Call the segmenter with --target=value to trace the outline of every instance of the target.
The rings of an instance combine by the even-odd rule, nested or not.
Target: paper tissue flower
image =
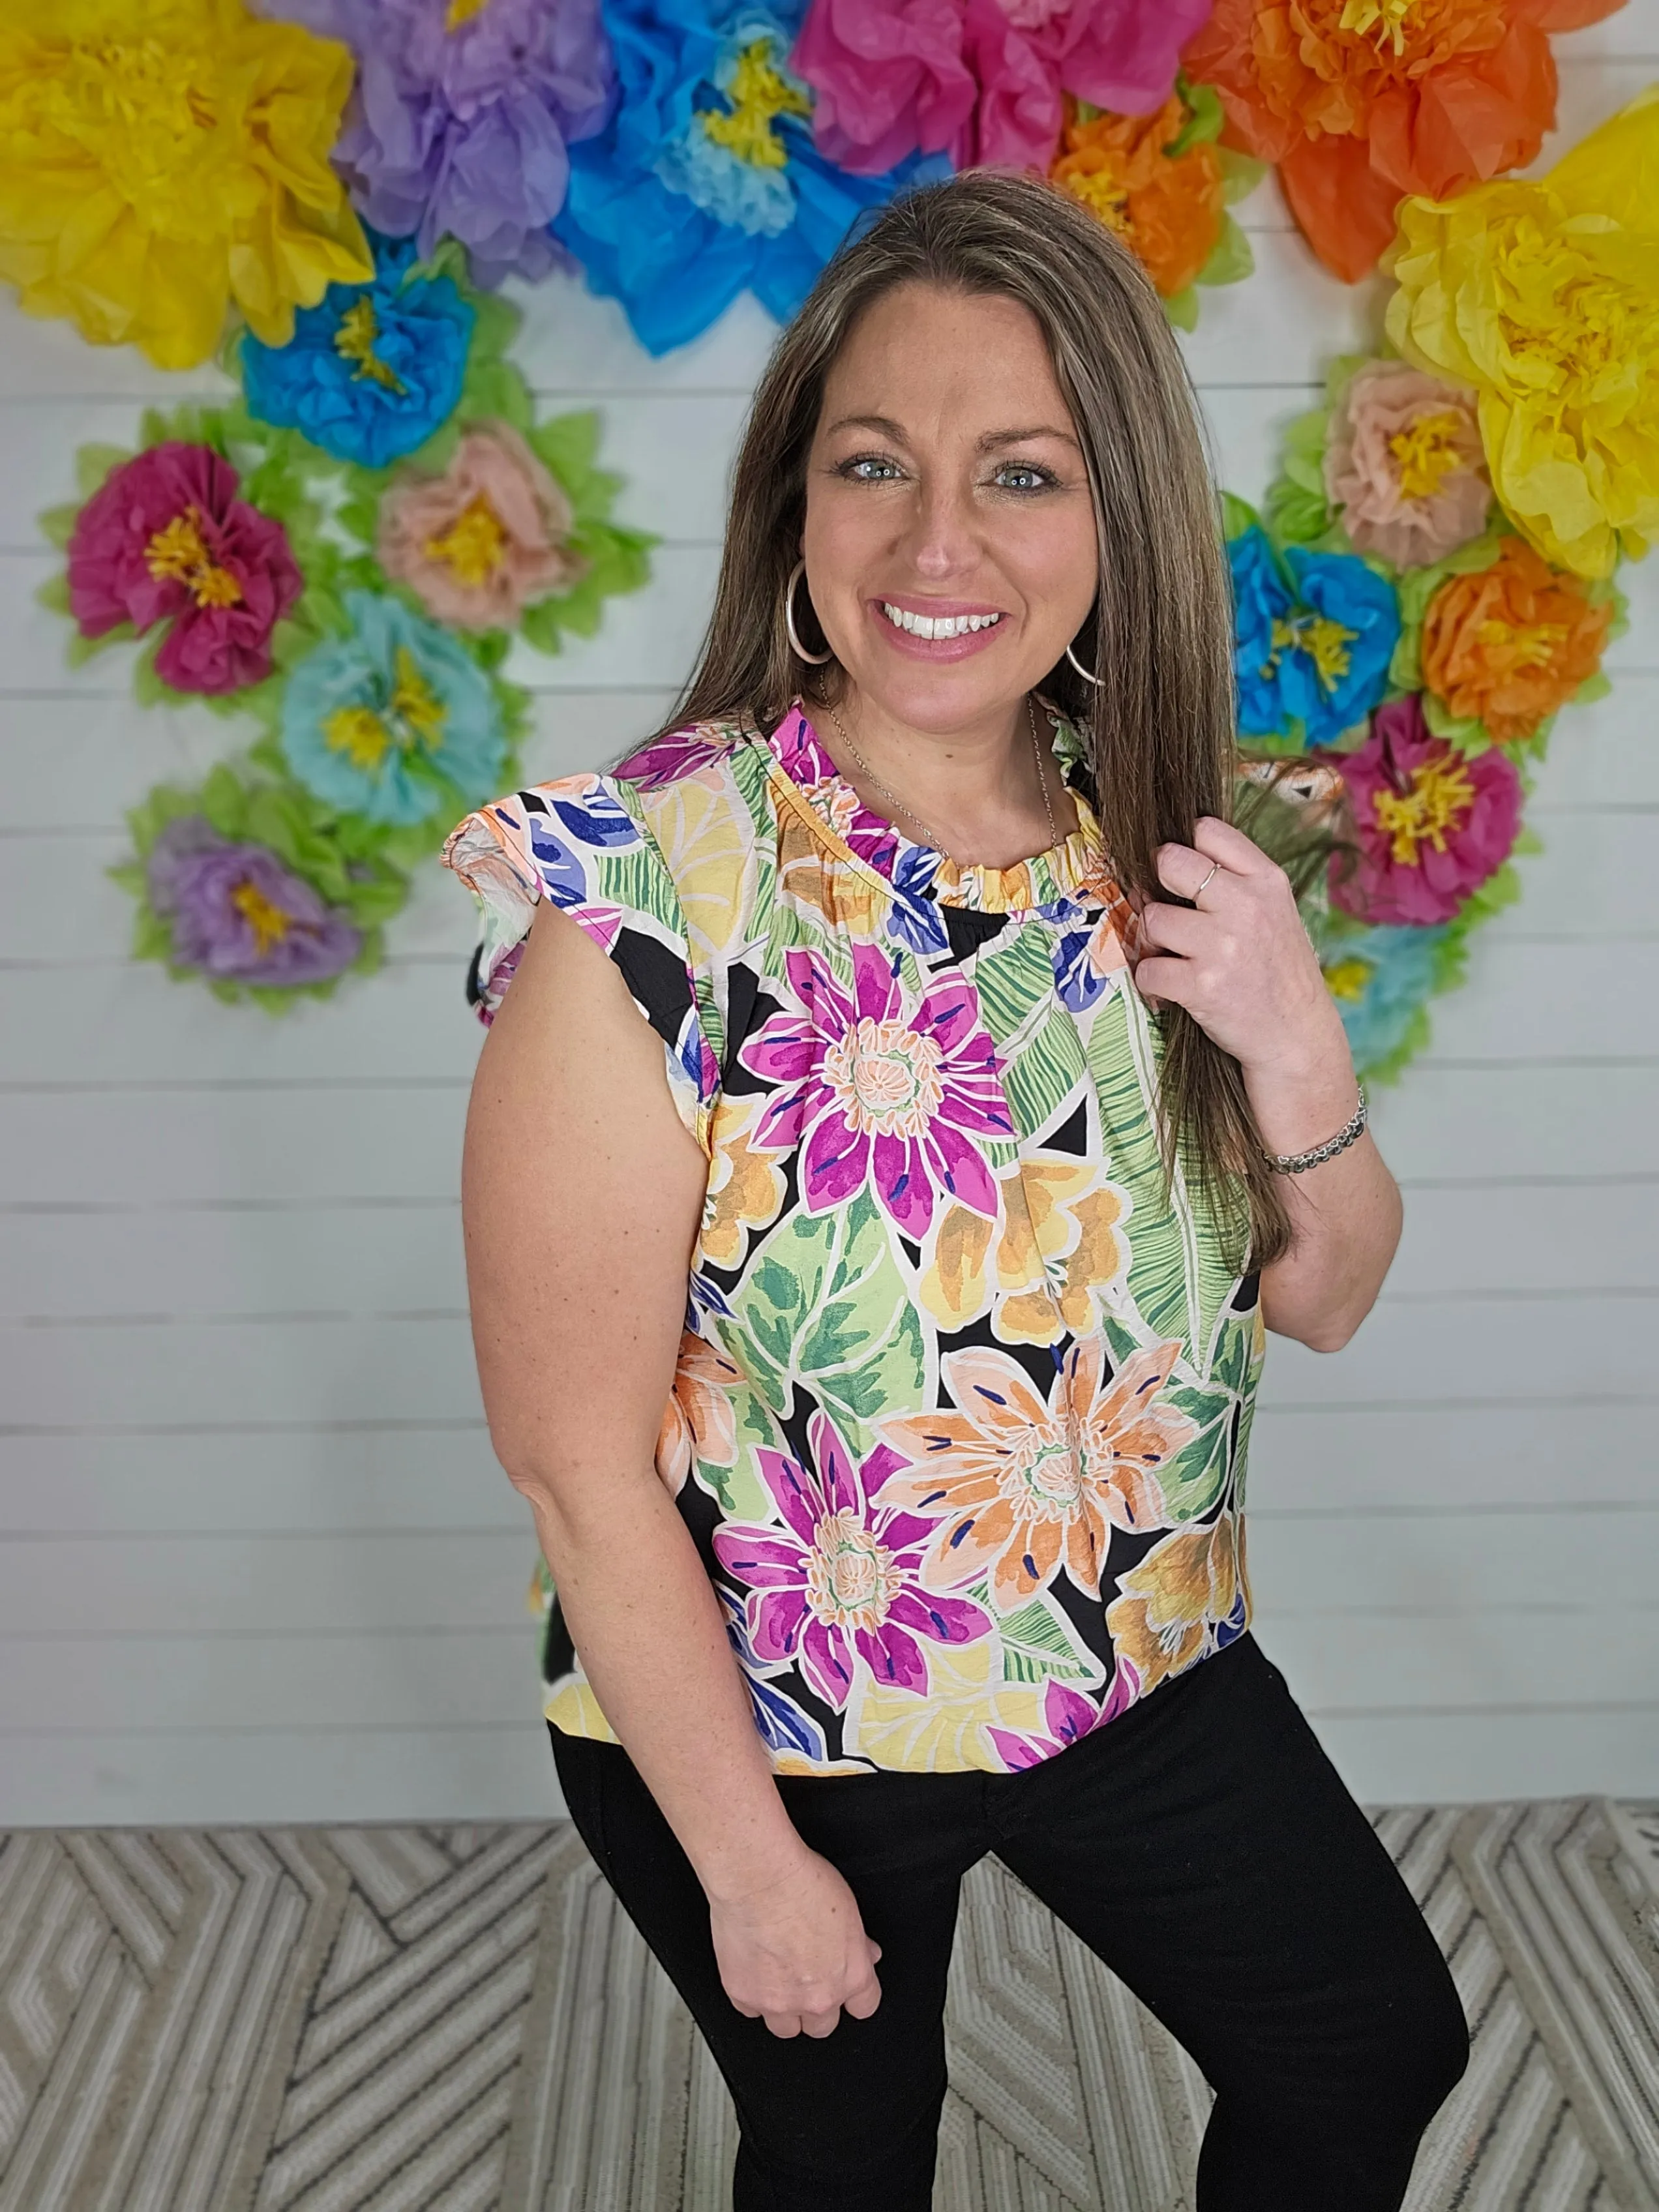
[[[1234,584],[1239,730],[1248,735],[1287,738],[1300,745],[1326,745],[1358,722],[1382,696],[1400,629],[1399,606],[1390,584],[1356,556],[1313,552],[1291,545],[1279,562],[1261,526],[1252,526],[1231,539],[1228,549]]]
[[[884,173],[913,153],[945,154],[956,169],[981,164],[1046,169],[1060,133],[1062,88],[1098,109],[1145,116],[1161,107],[1174,87],[1180,45],[1204,21],[1210,0],[1177,0],[1162,8],[1140,0],[813,0],[791,63],[818,94],[815,131],[821,151],[851,173]]]
[[[508,750],[501,708],[488,676],[457,640],[390,599],[356,589],[344,594],[351,634],[324,642],[291,671],[281,704],[282,757],[299,783],[329,806],[378,824],[406,827],[423,823],[444,808],[475,805],[495,790]]]
[[[1430,566],[1482,532],[1492,497],[1472,392],[1424,374],[1401,361],[1377,360],[1362,365],[1349,379],[1330,414],[1322,469],[1326,491],[1353,549],[1402,568]]]
[[[377,552],[386,575],[410,586],[435,619],[473,632],[512,626],[528,605],[571,586],[586,566],[568,544],[574,520],[568,496],[520,435],[505,422],[486,422],[467,428],[447,470],[436,477],[405,471],[380,503]]]
[[[351,78],[349,55],[294,25],[259,21],[238,0],[8,0],[0,36],[0,275],[16,285],[28,313],[70,318],[93,343],[135,343],[161,368],[193,368],[215,351],[232,301],[262,338],[279,345],[290,335],[294,306],[315,303],[331,282],[364,278],[371,267],[362,230],[328,160]]]
[[[1487,185],[1444,205],[1412,198],[1400,208],[1401,239],[1391,261],[1398,288],[1388,307],[1388,335],[1399,352],[1418,367],[1474,387],[1492,486],[1514,526],[1547,560],[1589,578],[1610,576],[1620,552],[1638,558],[1659,527],[1659,87],[1651,88],[1535,181]]]
[[[1293,214],[1320,260],[1351,283],[1367,274],[1394,236],[1395,204],[1402,193],[1445,198],[1533,159],[1554,118],[1557,76],[1547,33],[1598,21],[1621,0],[1217,0],[1212,15],[1182,52],[1187,76],[1215,86],[1229,113],[1229,143],[1277,165]]]
[[[331,981],[359,958],[364,939],[346,914],[327,905],[316,890],[262,844],[224,839],[202,816],[178,816],[156,835],[143,865],[149,908],[167,931],[169,963],[177,969],[198,971],[210,981],[284,990]]]
[[[1221,156],[1213,143],[1204,139],[1176,151],[1188,123],[1188,112],[1178,95],[1172,95],[1155,114],[1144,118],[1111,112],[1082,113],[1069,98],[1059,151],[1048,168],[1051,179],[1121,238],[1141,261],[1162,297],[1171,299],[1195,283],[1220,240],[1226,216]]]
[[[1492,738],[1500,743],[1529,739],[1599,672],[1601,653],[1615,611],[1611,594],[1597,603],[1578,579],[1557,574],[1523,541],[1505,538],[1497,561],[1485,570],[1448,576],[1427,603],[1419,648],[1424,684],[1457,720],[1476,719]]]
[[[846,175],[817,149],[809,128],[813,95],[787,61],[800,0],[725,15],[708,0],[612,0],[607,13],[620,83],[620,104],[603,134],[573,149],[569,191],[553,232],[582,262],[592,290],[620,300],[641,343],[658,355],[691,339],[714,320],[747,288],[779,321],[790,318],[859,214],[928,170],[910,163],[878,176]]]
[[[1377,709],[1366,745],[1339,763],[1352,800],[1358,862],[1346,867],[1340,855],[1332,866],[1330,896],[1343,910],[1369,922],[1420,926],[1445,922],[1455,916],[1469,895],[1492,877],[1509,857],[1519,832],[1523,787],[1510,758],[1495,748],[1472,757],[1429,732],[1415,694]]]
[[[299,431],[336,459],[377,469],[418,448],[452,413],[461,394],[475,311],[448,276],[415,274],[412,243],[374,238],[374,280],[367,285],[331,285],[320,305],[298,312],[291,340],[281,348],[268,347],[250,334],[240,343],[240,363],[248,410],[258,420]]]
[[[1449,932],[1446,926],[1428,927],[1370,927],[1345,932],[1327,945],[1321,962],[1325,981],[1339,1008],[1357,1072],[1362,1076],[1382,1077],[1392,1073],[1427,1035],[1425,1001],[1440,985]]]
[[[492,287],[510,273],[534,278],[546,275],[557,259],[545,228],[565,199],[570,145],[600,129],[610,107],[613,77],[598,0],[280,0],[281,12],[345,40],[357,58],[359,76],[335,156],[364,220],[390,236],[415,235],[423,261],[447,234],[466,247],[473,281]]]
[[[271,672],[271,632],[301,594],[303,582],[283,528],[240,497],[237,470],[210,446],[168,440],[114,467],[77,515],[68,547],[68,605],[83,635],[95,639],[129,622],[138,634],[167,624],[155,659],[157,676],[179,691],[222,695],[258,683]]]

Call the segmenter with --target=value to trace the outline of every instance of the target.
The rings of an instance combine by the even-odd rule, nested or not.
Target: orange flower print
[[[697,1459],[728,1468],[736,1459],[737,1442],[732,1388],[744,1380],[738,1368],[713,1345],[688,1330],[683,1336],[672,1393],[665,1407],[655,1448],[655,1469],[671,1496],[678,1496]]]
[[[743,1256],[745,1229],[766,1227],[775,1219],[782,1206],[787,1185],[775,1153],[751,1151],[750,1145],[762,1101],[723,1100],[716,1109],[712,1134],[711,1160],[700,1240],[702,1259],[722,1268],[738,1266]]]
[[[1424,682],[1456,715],[1477,717],[1499,744],[1528,738],[1597,671],[1613,610],[1611,602],[1592,603],[1578,579],[1555,572],[1536,551],[1516,537],[1504,538],[1497,562],[1480,573],[1452,575],[1437,590],[1425,611],[1420,647]]]
[[[1049,1584],[1062,1562],[1079,1589],[1097,1595],[1111,1526],[1138,1531],[1160,1525],[1165,1510],[1158,1473],[1198,1432],[1184,1413],[1157,1404],[1182,1348],[1176,1340],[1138,1352],[1107,1379],[1103,1342],[1097,1335],[1067,1352],[1046,1404],[1023,1369],[1007,1354],[977,1346],[944,1355],[940,1371],[960,1411],[917,1414],[882,1423],[883,1439],[909,1462],[883,1483],[879,1501],[939,1517],[921,1572],[929,1587],[948,1589],[989,1577],[991,1603],[1001,1612],[1012,1610]]]
[[[1176,157],[1165,152],[1188,124],[1188,110],[1178,94],[1175,94],[1151,117],[1096,112],[1085,118],[1068,94],[1059,153],[1050,167],[1050,179],[1121,237],[1146,268],[1161,297],[1172,298],[1195,282],[1220,239],[1224,219],[1224,179],[1216,146],[1202,141]]]
[[[1132,1205],[1127,1192],[1106,1180],[1101,1166],[1068,1155],[1034,1152],[999,1173],[1000,1211],[994,1222],[957,1205],[950,1208],[938,1229],[933,1261],[919,1286],[923,1304],[944,1326],[955,1331],[990,1308],[994,1334],[1006,1343],[1053,1343],[1066,1332],[1081,1335],[1096,1328],[1095,1296],[1122,1276],[1129,1263],[1129,1246],[1121,1229]]]
[[[1213,1524],[1179,1531],[1165,1538],[1117,1581],[1121,1595],[1107,1607],[1105,1620],[1117,1659],[1133,1665],[1144,1692],[1241,1636],[1249,1622],[1250,1609],[1244,1567],[1243,1524],[1235,1515],[1223,1514]]]

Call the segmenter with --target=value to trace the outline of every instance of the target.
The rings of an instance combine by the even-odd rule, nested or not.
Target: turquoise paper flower
[[[879,177],[849,176],[817,151],[810,126],[814,94],[786,64],[804,11],[804,0],[776,0],[773,6],[720,7],[715,0],[610,0],[605,10],[621,89],[617,110],[602,134],[571,147],[569,192],[550,229],[582,262],[592,290],[620,300],[641,342],[655,355],[687,342],[713,323],[742,289],[750,289],[779,321],[789,319],[858,216],[911,181],[950,173],[944,158],[909,159]]]
[[[487,675],[455,637],[390,599],[354,590],[345,594],[352,634],[322,644],[293,670],[283,699],[280,736],[283,756],[300,783],[329,806],[378,824],[407,828],[427,820],[442,807],[471,806],[496,791],[508,749],[498,696]]]
[[[1401,620],[1394,586],[1358,557],[1289,547],[1281,563],[1264,531],[1254,524],[1229,542],[1235,594],[1238,727],[1246,735],[1286,738],[1300,746],[1328,744],[1359,722],[1383,695]]]
[[[248,409],[258,420],[296,429],[336,459],[372,469],[380,468],[422,447],[454,410],[462,389],[475,315],[451,277],[414,275],[414,241],[389,240],[372,234],[377,274],[368,285],[331,284],[320,304],[295,313],[294,337],[285,347],[267,347],[248,332],[241,341],[240,362]]]
[[[1412,1048],[1421,1012],[1439,981],[1440,950],[1449,933],[1446,924],[1430,927],[1378,926],[1344,933],[1327,948],[1323,960],[1324,975],[1340,1014],[1357,1069],[1361,1073],[1386,1072]]]

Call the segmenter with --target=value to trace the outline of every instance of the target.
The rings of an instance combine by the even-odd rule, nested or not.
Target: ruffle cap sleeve
[[[511,982],[538,902],[545,897],[570,916],[617,966],[639,1010],[663,1039],[669,1085],[679,1116],[706,1152],[709,1149],[709,1122],[719,1085],[719,1067],[700,1018],[684,912],[672,877],[647,826],[612,776],[584,775],[554,781],[504,797],[465,818],[446,841],[441,859],[479,900],[483,930],[468,988],[483,1021],[492,1020]]]

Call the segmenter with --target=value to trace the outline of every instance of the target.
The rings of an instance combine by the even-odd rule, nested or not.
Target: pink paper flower
[[[389,489],[380,507],[377,552],[387,575],[409,586],[436,620],[473,632],[512,626],[527,605],[571,586],[587,565],[568,544],[574,517],[568,495],[518,432],[503,422],[471,426],[461,437],[450,465],[440,477],[405,471]]]
[[[1497,747],[1471,757],[1431,734],[1424,723],[1419,694],[1379,708],[1366,745],[1338,763],[1350,791],[1359,862],[1346,874],[1340,859],[1333,863],[1331,892],[1335,903],[1367,923],[1428,927],[1455,916],[1466,898],[1494,874],[1511,853],[1519,830],[1522,795],[1521,779],[1511,760]]]
[[[1432,565],[1481,532],[1492,499],[1474,394],[1395,361],[1376,361],[1357,370],[1332,412],[1323,466],[1327,489],[1355,549],[1403,568]]]
[[[807,1430],[817,1478],[782,1452],[758,1448],[754,1455],[775,1503],[782,1524],[728,1522],[714,1531],[713,1545],[720,1565],[746,1588],[745,1618],[756,1656],[763,1662],[794,1660],[812,1692],[837,1711],[844,1711],[860,1661],[878,1682],[925,1695],[929,1669],[921,1640],[957,1645],[972,1643],[991,1632],[991,1617],[973,1600],[936,1593],[921,1586],[919,1569],[933,1524],[921,1516],[872,1505],[872,1498],[898,1459],[883,1445],[860,1468],[824,1413],[813,1414]]]
[[[940,1199],[952,1200],[991,1220],[998,1214],[998,1184],[976,1138],[1009,1139],[1015,1133],[1001,1091],[999,1061],[971,984],[942,977],[913,1000],[901,981],[902,957],[868,941],[854,940],[850,995],[817,949],[791,950],[785,966],[802,1012],[774,1013],[738,1055],[750,1071],[783,1085],[762,1113],[755,1142],[771,1150],[800,1146],[799,1185],[808,1212],[819,1212],[846,1201],[873,1172],[874,1195],[901,1232],[916,1242],[926,1236]]]
[[[142,635],[160,622],[169,625],[155,659],[157,675],[178,690],[222,695],[260,682],[271,672],[271,631],[301,594],[303,581],[283,526],[238,497],[239,473],[216,449],[205,445],[170,441],[147,449],[114,469],[79,513],[67,552],[70,608],[83,635],[96,638],[128,622]]]
[[[1180,48],[1209,14],[1210,0],[1172,0],[1161,9],[1140,0],[813,0],[791,64],[817,92],[813,132],[821,152],[855,175],[883,173],[914,151],[946,154],[956,168],[993,163],[1046,170],[1060,134],[1062,88],[1098,107],[1138,115],[1158,110],[1173,87]]]

